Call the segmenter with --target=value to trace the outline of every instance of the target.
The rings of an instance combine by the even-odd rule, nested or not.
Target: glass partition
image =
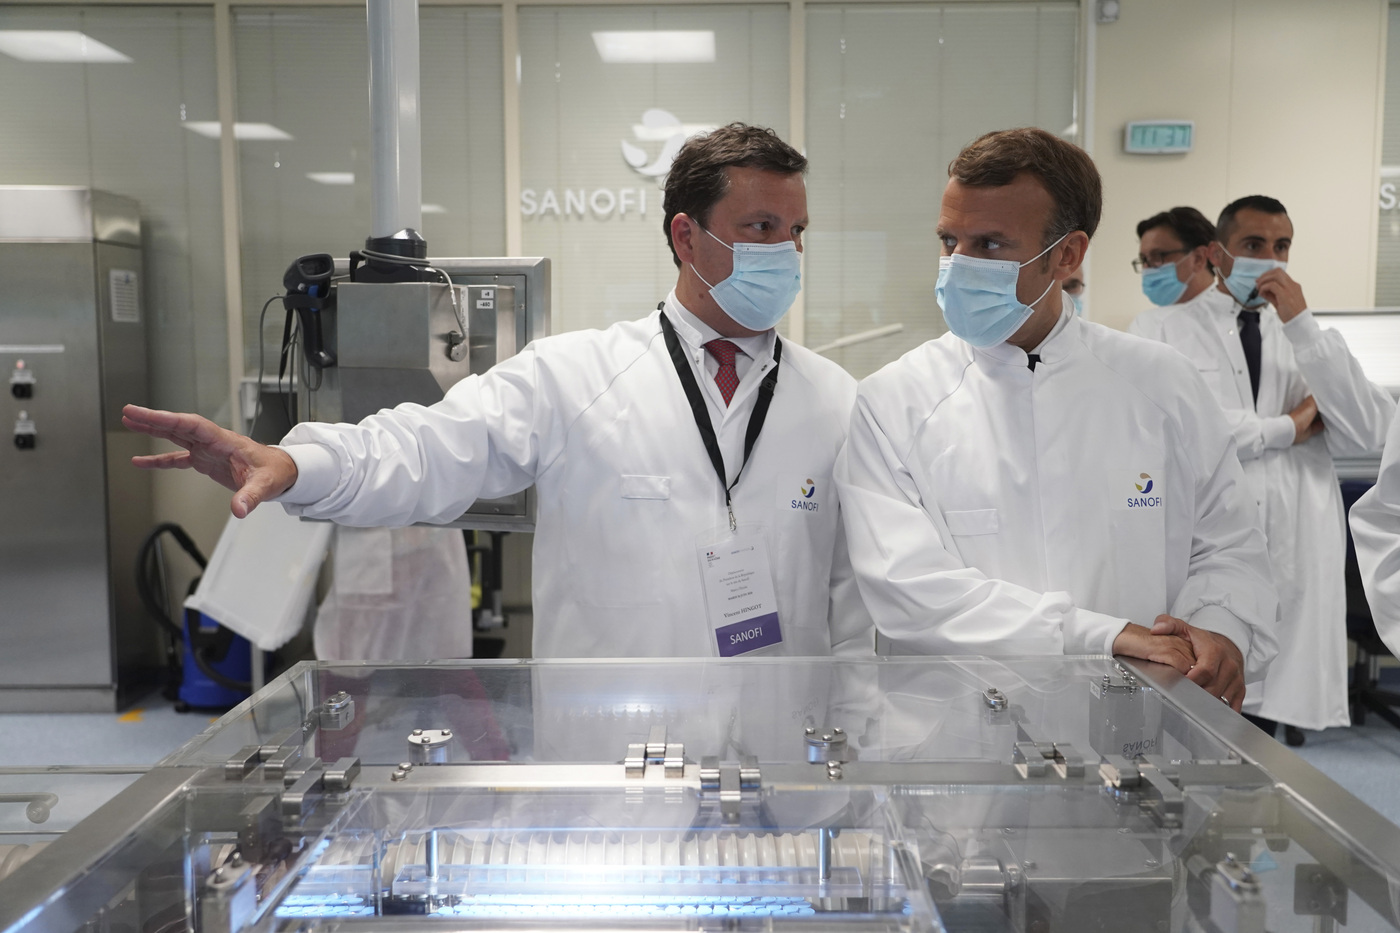
[[[945,330],[934,296],[940,247],[934,232],[948,164],[962,147],[986,131],[1032,125],[1077,140],[1075,85],[1078,3],[862,3],[807,6],[807,153],[811,161],[808,189],[812,226],[805,238],[805,297],[807,345],[817,348],[847,336],[902,325],[897,333],[830,352],[858,379]]]
[[[661,181],[677,148],[690,133],[737,120],[771,127],[787,135],[789,14],[785,5],[714,5],[521,7],[520,12],[521,200],[509,208],[522,215],[524,253],[552,258],[554,332],[599,327],[648,315],[674,286],[677,272],[664,238]]]
[[[151,399],[156,406],[194,411],[226,422],[229,398],[218,143],[206,135],[203,121],[217,120],[213,15],[209,6],[21,6],[0,4],[0,30],[5,36],[0,62],[0,184],[91,186],[139,201],[145,267],[141,290],[146,315]]]

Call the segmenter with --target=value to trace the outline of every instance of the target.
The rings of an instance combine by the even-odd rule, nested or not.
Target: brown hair
[[[804,156],[785,142],[771,129],[734,122],[706,134],[689,138],[676,155],[665,181],[663,229],[677,267],[682,266],[672,241],[671,223],[676,214],[684,213],[703,226],[707,223],[710,211],[727,192],[729,182],[727,169],[731,167],[753,167],[788,175],[805,172],[808,164]]]
[[[1149,231],[1159,227],[1167,227],[1175,234],[1186,250],[1193,250],[1201,246],[1208,246],[1216,237],[1216,228],[1199,210],[1188,206],[1179,206],[1154,215],[1138,223],[1136,232],[1139,239]],[[1207,268],[1214,272],[1214,266],[1207,260]]]
[[[1011,184],[1018,175],[1026,173],[1037,178],[1052,198],[1054,210],[1045,230],[1043,245],[1048,246],[1070,232],[1082,229],[1091,239],[1100,221],[1102,206],[1102,183],[1092,159],[1079,147],[1039,128],[1018,128],[987,133],[967,145],[949,165],[947,174],[961,184],[974,187],[998,187]]]

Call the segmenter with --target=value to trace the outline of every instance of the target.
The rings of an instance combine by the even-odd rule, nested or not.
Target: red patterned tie
[[[715,381],[723,396],[726,406],[730,403],[739,382],[735,365],[735,359],[738,348],[735,344],[723,339],[716,339],[707,343],[703,346],[715,359],[719,365],[715,377]]]

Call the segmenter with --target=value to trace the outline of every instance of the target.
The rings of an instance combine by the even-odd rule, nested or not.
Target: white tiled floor
[[[0,714],[0,767],[41,765],[151,765],[162,759],[209,726],[219,716],[206,712],[176,713],[171,703],[154,693],[124,713],[84,714]]]

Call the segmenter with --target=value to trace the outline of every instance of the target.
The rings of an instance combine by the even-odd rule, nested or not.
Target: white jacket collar
[[[1065,307],[1051,331],[1034,350],[1046,362],[1061,360],[1069,355],[1070,339],[1066,335],[1075,316],[1071,308]],[[1008,365],[1028,369],[1028,353],[1007,341],[989,348],[972,348],[973,355],[980,361],[994,365]]]
[[[665,300],[664,311],[676,330],[677,334],[692,352],[698,354],[706,343],[716,339],[728,339],[753,360],[771,359],[777,331],[772,330],[750,337],[724,337],[682,305],[673,289]]]

